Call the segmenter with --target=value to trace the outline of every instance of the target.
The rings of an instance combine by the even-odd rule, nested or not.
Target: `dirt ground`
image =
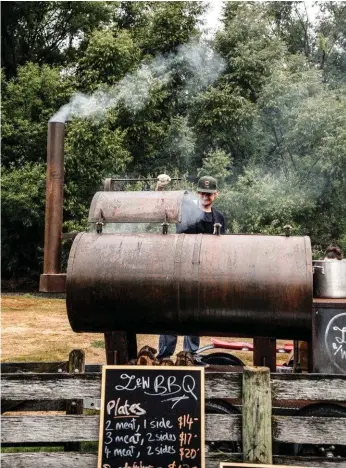
[[[86,356],[86,363],[105,363],[104,334],[78,333],[73,332],[68,321],[65,303],[65,299],[51,299],[35,297],[28,294],[17,296],[8,295],[2,296],[2,362],[35,361],[47,361],[66,360],[71,350],[76,349],[84,349]],[[137,335],[138,349],[145,345],[149,345],[157,349],[158,343],[158,335]],[[248,364],[252,364],[252,352],[232,351],[232,353]],[[249,338],[221,338],[226,341],[240,341],[253,342]],[[211,337],[201,337],[201,347],[210,343]],[[176,353],[182,350],[183,337],[179,337]],[[278,363],[286,360],[288,354],[278,354]],[[279,345],[288,341],[278,341]]]

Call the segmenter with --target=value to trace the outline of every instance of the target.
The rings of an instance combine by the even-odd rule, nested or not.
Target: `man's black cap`
[[[214,193],[218,192],[217,184],[217,180],[214,178],[210,176],[204,176],[199,179],[197,189],[198,192],[207,193]]]

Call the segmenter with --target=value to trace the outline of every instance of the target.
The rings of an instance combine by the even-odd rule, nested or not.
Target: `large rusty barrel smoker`
[[[267,365],[275,371],[275,338],[293,338],[295,343],[295,362],[300,362],[297,342],[306,339],[309,343],[309,370],[319,373],[346,373],[346,293],[345,260],[336,264],[314,261],[311,269],[311,248],[309,238],[282,236],[215,236],[163,234],[174,232],[174,224],[181,220],[183,207],[191,201],[185,192],[113,192],[113,182],[129,182],[129,179],[106,179],[103,192],[96,193],[90,208],[89,220],[92,231],[77,235],[71,250],[67,275],[67,309],[72,328],[76,331],[105,332],[107,363],[114,363],[116,349],[118,363],[127,362],[126,358],[137,353],[136,333],[172,333],[229,336],[254,336],[254,365]],[[61,272],[61,248],[63,212],[64,150],[65,123],[50,121],[48,125],[47,146],[47,170],[44,267],[40,280],[40,292],[65,292],[66,273]],[[148,233],[146,228],[141,234],[124,234],[111,232],[115,223],[160,223],[161,234]],[[312,282],[316,298],[312,298]],[[149,183],[155,179],[143,179]]]
[[[167,232],[167,226],[180,222],[185,203],[190,203],[188,192],[116,192],[106,191],[96,193],[90,206],[89,221],[94,228],[89,232],[80,233],[74,241],[68,262],[66,292],[68,316],[73,330],[77,332],[110,332],[116,330],[138,333],[156,333],[232,336],[272,336],[277,338],[310,340],[312,331],[312,262],[310,238],[293,236],[172,234],[154,233],[111,233],[107,228],[113,223],[159,223],[163,225],[163,232]]]

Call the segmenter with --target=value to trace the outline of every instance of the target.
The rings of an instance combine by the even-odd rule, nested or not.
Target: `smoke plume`
[[[133,73],[125,75],[116,85],[106,90],[98,90],[90,95],[76,93],[71,99],[69,103],[63,106],[51,117],[50,122],[64,122],[74,117],[101,120],[105,117],[107,110],[121,105],[134,114],[143,109],[148,101],[151,92],[164,86],[172,80],[174,74],[178,73],[181,79],[182,93],[190,98],[214,82],[225,67],[225,62],[219,55],[204,43],[190,42],[179,47],[176,53],[165,56],[158,56],[148,63],[144,63]]]

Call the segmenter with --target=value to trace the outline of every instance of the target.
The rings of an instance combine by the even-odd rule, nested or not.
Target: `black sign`
[[[328,309],[319,308],[315,311],[313,333],[314,359],[314,372],[323,373],[346,373],[346,311],[343,309]]]
[[[158,367],[140,366],[103,366],[98,468],[204,468],[204,367],[180,367],[162,366]]]

